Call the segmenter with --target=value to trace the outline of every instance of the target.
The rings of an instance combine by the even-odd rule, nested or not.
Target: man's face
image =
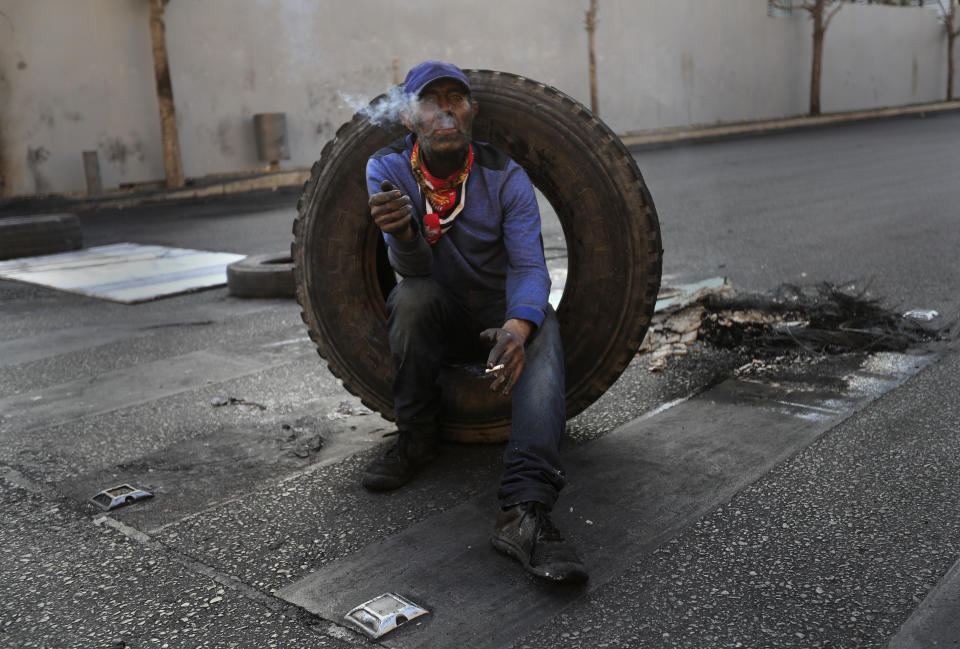
[[[440,79],[427,85],[412,106],[409,114],[405,115],[404,122],[409,129],[416,134],[421,147],[426,150],[428,155],[450,155],[466,151],[472,136],[472,124],[477,111],[477,106],[463,85],[453,79]]]

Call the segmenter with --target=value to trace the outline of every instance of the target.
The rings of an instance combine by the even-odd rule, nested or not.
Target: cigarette
[[[488,374],[502,370],[505,366],[504,364],[499,364],[495,366],[490,368],[485,369],[485,373]]]

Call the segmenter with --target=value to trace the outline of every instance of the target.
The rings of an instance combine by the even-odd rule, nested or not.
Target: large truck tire
[[[654,204],[634,159],[611,130],[582,105],[556,89],[513,74],[484,70],[466,71],[479,107],[473,138],[493,144],[519,163],[555,210],[562,225],[568,252],[568,276],[558,312],[565,352],[567,417],[573,417],[593,402],[621,375],[642,342],[654,310],[660,282],[662,253],[659,225]],[[325,145],[299,200],[292,247],[296,295],[311,338],[345,388],[388,419],[393,419],[392,376],[384,299],[395,284],[381,235],[369,215],[365,168],[369,155],[405,134],[403,125],[375,126],[362,111],[339,129],[334,139]],[[509,437],[510,400],[494,393],[468,368],[448,367],[442,371],[443,431],[446,438],[466,442],[497,442]],[[388,100],[385,94],[371,104]]]
[[[75,214],[50,214],[37,216],[20,216],[0,218],[0,260],[38,256],[76,250],[82,247],[82,234],[79,220]]]

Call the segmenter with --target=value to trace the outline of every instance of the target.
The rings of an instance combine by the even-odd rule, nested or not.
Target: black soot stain
[[[132,136],[130,142],[125,141],[119,137],[102,137],[98,147],[103,151],[105,159],[109,162],[117,166],[122,175],[126,172],[128,161],[134,159],[138,161],[144,160],[145,156],[143,145],[136,136]]]
[[[47,193],[52,191],[52,186],[40,170],[40,166],[49,159],[50,153],[45,147],[42,146],[35,148],[28,147],[26,158],[27,165],[33,177],[36,193]]]
[[[38,119],[41,125],[49,129],[53,128],[55,124],[55,120],[54,115],[52,111],[48,109],[45,109],[38,113]]]
[[[316,136],[319,137],[323,135],[324,133],[329,132],[334,128],[333,124],[328,120],[323,120],[317,124],[315,132]]]
[[[28,148],[27,157],[27,163],[32,167],[44,163],[49,157],[49,152],[45,147],[41,146],[36,148]]]

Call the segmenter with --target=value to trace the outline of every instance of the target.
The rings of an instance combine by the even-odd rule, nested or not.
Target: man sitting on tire
[[[440,408],[439,369],[444,360],[486,359],[492,389],[512,396],[512,421],[498,496],[502,510],[491,541],[498,550],[519,560],[530,573],[553,581],[578,582],[588,579],[580,557],[552,524],[549,513],[566,481],[557,449],[565,426],[563,354],[556,315],[548,301],[550,282],[543,255],[538,208],[532,184],[521,166],[488,144],[472,141],[472,125],[479,106],[471,97],[469,80],[459,68],[447,62],[427,61],[410,69],[402,89],[409,102],[401,117],[411,134],[371,156],[366,172],[372,218],[383,232],[391,265],[402,278],[387,299],[390,350],[395,373],[394,395],[398,442],[365,470],[363,485],[373,491],[393,490],[409,482],[417,471],[436,457]]]

